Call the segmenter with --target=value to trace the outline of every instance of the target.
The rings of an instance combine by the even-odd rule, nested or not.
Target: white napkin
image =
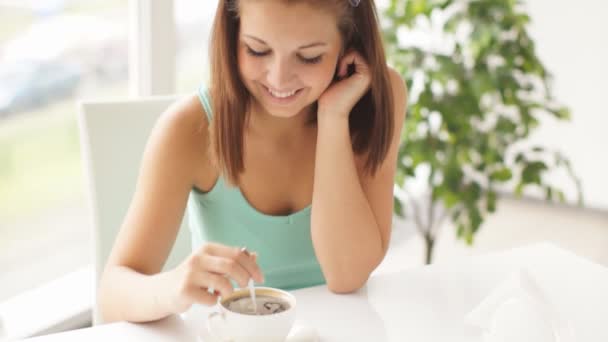
[[[292,329],[285,342],[319,342],[320,338],[317,331],[306,322],[300,320],[296,320]]]
[[[484,342],[505,342],[509,341],[528,342],[574,342],[571,326],[558,312],[538,284],[526,269],[521,269],[511,275],[475,308],[465,316],[465,323],[480,328],[482,332]]]

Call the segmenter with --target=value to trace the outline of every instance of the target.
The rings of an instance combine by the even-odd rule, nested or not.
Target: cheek
[[[240,50],[238,54],[238,59],[239,71],[244,81],[247,82],[252,79],[256,79],[262,69],[261,62],[255,58]]]
[[[315,93],[322,93],[331,83],[333,79],[335,72],[335,63],[328,62],[330,63],[324,63],[313,68],[315,70],[309,70],[303,74],[305,75],[308,84],[312,85],[314,89]]]

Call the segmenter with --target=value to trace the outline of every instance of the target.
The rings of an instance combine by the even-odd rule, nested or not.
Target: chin
[[[264,108],[267,112],[269,114],[275,117],[282,118],[291,118],[295,117],[302,112],[303,108],[297,107],[299,108],[275,108],[264,106]]]

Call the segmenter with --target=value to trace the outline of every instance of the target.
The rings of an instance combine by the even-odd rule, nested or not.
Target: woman
[[[150,321],[187,310],[192,304],[214,305],[219,296],[228,296],[233,290],[233,282],[242,287],[251,279],[269,286],[287,289],[323,284],[336,293],[352,292],[364,285],[370,274],[383,259],[389,245],[393,202],[392,193],[400,133],[405,114],[406,88],[398,74],[386,65],[374,4],[372,0],[264,0],[219,0],[212,34],[210,83],[196,94],[170,107],[157,122],[146,148],[135,195],[107,263],[99,288],[99,302],[104,321]],[[160,272],[175,240],[186,207],[193,241],[193,253],[175,269]]]

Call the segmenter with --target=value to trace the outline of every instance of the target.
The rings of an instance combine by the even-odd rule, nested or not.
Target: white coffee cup
[[[261,296],[277,297],[289,304],[289,308],[287,310],[277,313],[265,315],[251,315],[230,311],[225,304],[239,297],[249,296],[249,290],[246,288],[235,290],[230,296],[223,298],[218,304],[219,310],[208,315],[207,327],[210,334],[220,341],[246,342],[284,342],[293,326],[296,316],[296,297],[285,291],[278,289],[266,287],[256,287],[255,290],[256,297]]]

